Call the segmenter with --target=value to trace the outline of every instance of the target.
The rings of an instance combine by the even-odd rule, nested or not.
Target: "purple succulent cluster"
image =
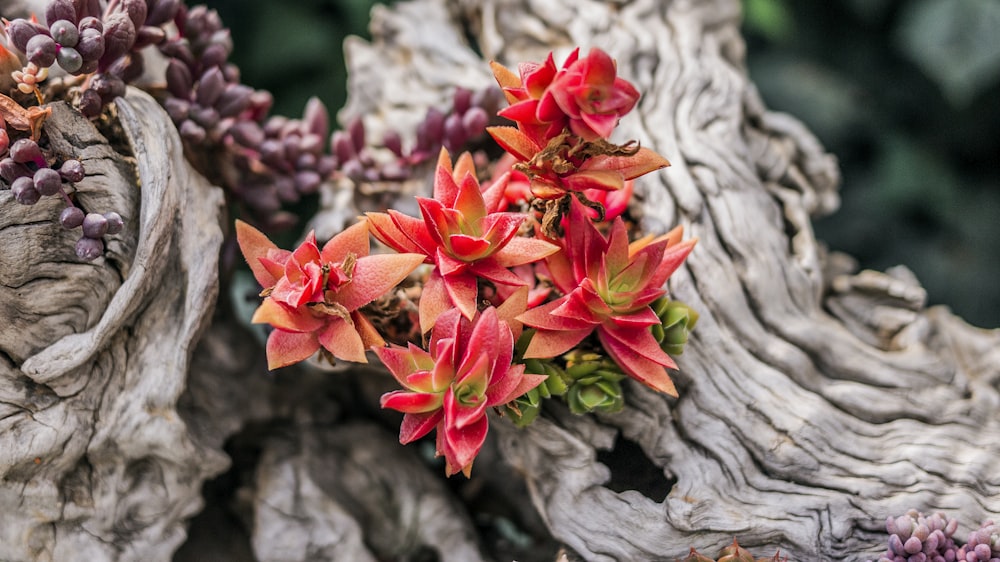
[[[945,517],[941,512],[928,516],[912,508],[900,517],[889,517],[886,521],[886,530],[889,534],[888,549],[877,562],[956,562],[958,550],[952,537],[957,529],[959,521]]]
[[[165,73],[166,91],[161,101],[181,135],[191,161],[212,181],[222,186],[253,222],[269,230],[282,230],[295,222],[295,216],[282,208],[318,190],[324,181],[341,176],[356,182],[396,182],[409,178],[413,168],[435,158],[442,146],[454,152],[485,136],[485,129],[503,99],[496,86],[479,91],[457,88],[450,111],[431,108],[417,128],[413,145],[404,147],[401,133],[392,129],[383,135],[382,147],[367,145],[364,123],[359,118],[331,136],[328,111],[318,99],[310,100],[301,119],[268,115],[273,101],[270,94],[241,84],[239,69],[227,60],[233,48],[230,33],[216,12],[203,6],[188,8],[182,0],[110,0],[102,10],[100,0],[52,0],[46,8],[44,24],[21,18],[5,23],[11,46],[21,51],[25,67],[12,73],[20,91],[41,97],[38,87],[55,64],[71,75],[87,77],[79,82],[79,111],[94,119],[144,71],[141,49],[154,44],[168,60]],[[84,226],[84,238],[100,241],[104,228],[86,227],[98,219],[84,223],[68,198],[62,225]],[[19,200],[27,201],[44,193],[22,181],[19,185]],[[98,244],[86,242],[79,255],[93,257]],[[0,128],[0,143],[11,142]],[[109,220],[111,231],[118,221]]]
[[[957,560],[967,562],[1000,562],[1000,526],[991,520],[987,520],[980,528],[970,533],[966,544],[959,549],[957,555]]]
[[[257,92],[240,82],[240,73],[236,66],[228,62],[232,46],[229,30],[224,27],[216,11],[198,6],[190,10],[182,10],[176,18],[181,34],[162,43],[159,50],[170,58],[166,70],[166,80],[169,96],[164,100],[164,105],[185,141],[195,147],[220,144],[232,126],[244,120],[256,121],[262,118],[270,108],[272,98],[265,92]]]
[[[383,135],[381,148],[387,149],[393,156],[389,160],[377,158],[375,149],[366,143],[366,132],[362,120],[358,118],[350,122],[346,131],[336,131],[331,140],[333,152],[337,160],[339,170],[347,177],[356,182],[402,181],[409,178],[413,168],[437,157],[442,146],[454,153],[483,137],[491,115],[496,115],[502,95],[497,87],[489,87],[476,91],[459,87],[455,90],[451,109],[447,113],[437,108],[430,108],[416,130],[415,141],[412,147],[404,147],[400,132],[389,128]]]
[[[125,226],[119,213],[86,213],[74,204],[63,187],[64,182],[76,183],[82,180],[86,174],[81,161],[74,159],[66,159],[57,167],[51,167],[40,146],[32,139],[22,138],[10,145],[6,156],[0,160],[0,177],[9,184],[13,196],[20,204],[33,205],[44,196],[60,196],[66,205],[60,215],[59,222],[64,229],[71,230],[81,227],[83,232],[76,244],[75,250],[78,257],[90,261],[102,255],[104,251],[103,237],[108,234],[117,234]]]
[[[12,45],[23,53],[28,63],[23,69],[14,72],[13,78],[23,93],[37,92],[37,84],[47,76],[49,67],[57,65],[71,75],[91,75],[81,89],[80,111],[91,118],[99,115],[103,107],[125,92],[125,85],[142,74],[145,65],[139,49],[164,42],[166,35],[163,25],[173,20],[181,7],[180,0],[111,0],[102,11],[99,0],[52,0],[46,7],[45,24],[18,18],[7,23],[6,31]]]

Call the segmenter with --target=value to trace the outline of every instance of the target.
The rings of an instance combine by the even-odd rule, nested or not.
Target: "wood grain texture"
[[[107,237],[108,253],[92,262],[82,263],[72,254],[76,233],[64,232],[55,220],[61,203],[46,200],[30,208],[16,204],[8,191],[0,192],[4,306],[5,324],[0,336],[0,384],[4,413],[0,425],[0,560],[166,560],[185,537],[184,522],[201,507],[200,484],[227,466],[221,453],[196,444],[174,409],[185,384],[191,347],[210,317],[216,296],[221,192],[195,174],[184,160],[179,139],[166,113],[147,94],[134,90],[117,103],[118,116],[130,149],[128,154],[118,154],[93,125],[64,103],[56,104],[45,128],[53,149],[65,158],[74,155],[83,161],[88,176],[76,185],[78,204],[86,211],[119,211],[127,225],[121,233]]]
[[[913,506],[924,511],[943,510],[961,520],[961,534],[1000,514],[998,391],[1000,332],[974,329],[941,308],[924,309],[924,291],[906,268],[856,273],[845,255],[827,255],[812,231],[811,218],[837,210],[839,173],[835,161],[797,119],[767,110],[746,73],[738,1],[564,1],[498,0],[449,2],[421,0],[374,12],[372,43],[352,42],[348,51],[352,87],[347,113],[370,113],[378,121],[401,109],[420,117],[442,87],[482,87],[490,82],[445,62],[481,56],[511,65],[555,51],[557,63],[575,46],[603,48],[617,59],[619,72],[644,93],[635,112],[622,120],[616,139],[636,139],[666,156],[674,165],[637,182],[635,209],[646,232],[663,232],[678,223],[701,242],[671,282],[671,293],[703,314],[676,376],[681,398],[674,400],[630,384],[625,411],[615,416],[574,417],[555,408],[524,432],[494,423],[506,456],[526,478],[533,500],[553,535],[588,560],[667,560],[686,554],[690,546],[712,552],[737,537],[760,556],[779,549],[795,560],[864,560],[884,551],[883,519]],[[596,453],[612,449],[618,440],[634,441],[673,486],[663,502],[621,488]],[[400,84],[406,88],[374,88],[372,84]]]

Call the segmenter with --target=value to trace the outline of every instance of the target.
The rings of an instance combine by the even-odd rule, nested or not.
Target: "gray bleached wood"
[[[218,250],[222,237],[218,222],[223,195],[191,169],[184,159],[179,139],[165,111],[147,94],[132,89],[117,105],[121,127],[132,150],[119,155],[93,125],[64,103],[56,103],[45,130],[55,152],[75,156],[83,161],[88,176],[76,185],[78,202],[86,211],[118,211],[127,225],[119,235],[109,236],[107,256],[84,264],[73,255],[73,240],[80,233],[63,231],[55,219],[62,202],[46,200],[30,208],[16,204],[8,191],[0,193],[4,301],[6,322],[0,336],[3,415],[0,433],[0,560],[167,560],[185,537],[184,522],[201,507],[201,482],[228,466],[221,453],[196,444],[174,408],[186,382],[190,350],[210,317],[216,295]]]
[[[555,51],[557,63],[575,46],[600,46],[617,59],[619,72],[644,94],[635,112],[622,120],[618,139],[636,139],[671,159],[673,166],[637,182],[635,208],[645,232],[663,232],[678,223],[701,242],[670,284],[673,296],[694,306],[702,316],[676,377],[681,398],[673,400],[631,383],[625,412],[614,416],[575,418],[556,410],[523,432],[495,423],[502,450],[526,478],[535,504],[554,536],[589,560],[666,560],[685,555],[690,546],[714,552],[736,537],[759,556],[780,549],[794,560],[864,560],[884,551],[883,519],[912,507],[927,511],[942,510],[960,519],[962,534],[1000,513],[998,398],[1000,333],[972,328],[942,308],[923,309],[923,290],[906,270],[853,273],[843,255],[826,256],[812,231],[810,218],[836,210],[838,173],[835,161],[797,119],[766,110],[746,72],[737,0],[689,1],[417,1],[373,12],[373,43],[349,42],[350,99],[345,116],[372,112],[375,121],[401,109],[418,119],[445,85],[483,87],[489,79],[470,84],[468,69],[449,66],[442,61],[468,59],[475,53],[464,37],[472,36],[484,58],[511,65]],[[597,451],[611,449],[618,438],[634,441],[673,485],[665,501],[656,502],[635,491],[612,492],[611,471],[595,459]],[[394,90],[370,86],[402,82],[408,86]]]

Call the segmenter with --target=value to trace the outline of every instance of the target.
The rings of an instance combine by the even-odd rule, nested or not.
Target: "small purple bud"
[[[174,18],[180,5],[180,0],[157,0],[152,7],[147,16],[146,25],[151,26],[159,26],[166,23]]]
[[[79,258],[86,261],[91,261],[102,255],[104,251],[104,244],[102,240],[84,236],[77,241],[75,248],[75,252],[78,257]]]
[[[229,84],[226,87],[219,100],[217,100],[216,107],[221,117],[233,117],[244,111],[249,105],[253,89],[247,86],[240,84]]]
[[[204,49],[201,58],[201,62],[203,66],[209,66],[218,67],[224,64],[228,58],[229,50],[223,44],[213,43]]]
[[[109,66],[114,61],[128,53],[134,43],[136,35],[136,29],[128,14],[121,11],[115,11],[105,17],[104,41],[105,45],[105,51],[100,60],[100,64],[105,67]]]
[[[302,154],[295,160],[295,168],[299,170],[315,170],[318,161],[317,156],[313,153],[307,152]]]
[[[90,61],[96,62],[104,53],[104,39],[101,31],[94,29],[86,29],[81,32],[79,41],[75,47],[85,62]]]
[[[958,526],[958,519],[951,519],[947,524],[944,529],[945,535],[949,537],[953,536],[956,531]]]
[[[888,545],[890,550],[895,554],[901,556],[905,554],[904,545],[898,534],[894,534],[889,537]]]
[[[284,146],[281,141],[274,139],[267,139],[259,145],[260,160],[266,164],[276,169],[284,169],[287,164],[285,157]]]
[[[120,6],[125,10],[132,22],[135,29],[139,29],[145,24],[147,13],[147,4],[146,0],[120,0]]]
[[[35,36],[40,34],[47,35],[48,31],[42,26],[24,19],[19,18],[14,20],[7,26],[6,31],[11,42],[17,50],[26,53],[28,42]]]
[[[337,168],[337,161],[335,157],[330,155],[321,155],[315,166],[315,168],[320,175],[324,177],[330,176]]]
[[[289,161],[296,161],[301,153],[300,145],[301,139],[296,133],[282,138],[282,143],[284,147],[284,158]]]
[[[353,160],[357,154],[349,134],[344,131],[337,131],[333,132],[331,143],[333,147],[333,151],[342,166],[347,162]]]
[[[166,56],[178,59],[187,67],[195,67],[197,62],[192,52],[188,39],[184,38],[168,41],[159,47],[160,51]]]
[[[70,0],[52,0],[47,6],[45,12],[45,20],[51,29],[57,21],[67,20],[75,26],[77,19],[75,8]]]
[[[79,52],[75,49],[70,47],[64,47],[59,49],[56,58],[59,66],[71,74],[77,73],[83,67],[83,59]]]
[[[16,161],[9,157],[0,160],[0,176],[9,183],[13,183],[13,181],[20,177],[30,177],[34,174],[28,167],[21,163],[16,162]]]
[[[41,195],[35,187],[30,177],[19,177],[11,184],[11,190],[13,195],[18,202],[24,205],[34,205],[40,199]]]
[[[38,145],[35,141],[26,138],[22,138],[14,142],[9,149],[9,155],[15,162],[22,163],[34,163],[40,167],[46,165],[44,157]]]
[[[313,133],[306,133],[301,139],[299,143],[298,150],[303,153],[318,154],[323,150],[324,137]]]
[[[321,177],[314,171],[308,170],[306,171],[298,172],[295,176],[295,182],[298,192],[304,195],[308,195],[316,192],[322,181]]]
[[[353,147],[356,152],[360,152],[365,146],[365,128],[364,123],[361,117],[355,117],[348,125],[348,130]]]
[[[354,159],[341,163],[341,171],[349,178],[354,181],[361,181],[363,178],[365,170],[361,163]]]
[[[989,545],[985,544],[977,544],[974,549],[974,554],[982,560],[985,561],[990,559],[992,553]]]
[[[102,20],[96,17],[90,16],[80,20],[78,27],[82,36],[86,30],[95,30],[98,32],[103,32],[104,26]]]
[[[467,139],[461,116],[453,113],[446,118],[444,125],[444,132],[443,145],[450,151],[455,152],[460,149]]]
[[[288,118],[280,115],[276,115],[267,119],[267,120],[264,124],[264,131],[267,137],[275,137],[279,136],[282,130],[288,124]]]
[[[185,121],[180,125],[179,130],[180,135],[185,139],[195,144],[199,144],[203,142],[207,135],[205,129],[189,119]]]
[[[905,541],[903,548],[906,554],[914,554],[922,550],[922,544],[921,540],[916,537],[911,536],[910,538]]]
[[[86,118],[96,118],[101,114],[103,103],[100,94],[90,88],[82,92],[79,104],[80,111]]]
[[[453,99],[453,112],[460,115],[465,113],[470,108],[472,100],[472,91],[458,86],[455,91]]]
[[[203,73],[199,79],[197,85],[196,100],[198,104],[204,107],[212,107],[222,94],[225,88],[225,81],[221,71],[218,67],[212,67]]]
[[[174,123],[176,124],[180,123],[189,118],[190,114],[190,103],[184,100],[172,97],[168,97],[163,103],[164,107]]]
[[[40,168],[35,173],[33,177],[33,181],[35,188],[41,195],[50,196],[57,194],[60,190],[62,185],[62,180],[59,174],[56,170],[49,168]]]
[[[99,94],[103,104],[109,103],[118,97],[125,95],[126,87],[125,81],[120,77],[107,73],[100,73],[93,76],[90,81],[90,88]]]
[[[910,538],[912,531],[912,519],[907,516],[901,516],[896,519],[896,525],[899,532],[900,538]]]
[[[175,57],[169,60],[165,73],[168,91],[176,98],[183,99],[189,99],[193,85],[193,80],[189,67]]]
[[[56,58],[57,46],[55,42],[50,36],[42,34],[37,34],[28,41],[25,52],[29,61],[41,68],[49,67],[55,62]]]
[[[329,132],[329,115],[326,107],[320,99],[314,96],[308,100],[303,114],[303,124],[307,132],[314,134],[321,138],[325,138]]]
[[[124,222],[121,216],[116,212],[111,211],[103,215],[107,222],[107,234],[115,235],[123,230]]]
[[[100,238],[108,232],[108,220],[102,215],[98,213],[88,213],[85,217],[82,224],[84,237],[93,238]]]
[[[470,138],[476,137],[482,134],[489,122],[489,117],[486,111],[480,107],[474,107],[462,115],[462,121],[466,135]]]
[[[886,530],[888,535],[898,534],[898,530],[896,525],[895,518],[889,515],[886,520]]]
[[[264,133],[258,124],[250,121],[239,121],[234,126],[229,129],[229,133],[233,136],[234,140],[241,145],[248,148],[254,148],[260,145],[265,139]]]
[[[219,123],[219,113],[212,107],[194,107],[191,112],[190,118],[207,130],[212,129]]]
[[[930,531],[926,524],[922,523],[919,523],[912,532],[912,536],[915,537],[921,541],[926,540],[930,533]]]
[[[939,530],[935,530],[929,535],[925,541],[924,548],[924,552],[936,552],[939,545],[944,543],[945,539],[944,534]]]
[[[143,26],[138,29],[136,39],[132,50],[137,50],[152,45],[158,45],[167,39],[165,30],[159,27]]]
[[[388,130],[383,136],[382,142],[385,147],[398,157],[403,158],[402,139],[398,132],[394,130]]]
[[[442,112],[433,107],[428,109],[427,113],[423,121],[418,125],[417,132],[417,143],[418,147],[426,149],[440,144],[442,139],[445,116]]]
[[[85,215],[83,211],[79,208],[74,206],[69,206],[64,208],[60,215],[59,221],[62,227],[68,230],[76,228],[82,225]]]
[[[55,42],[64,47],[74,47],[78,42],[80,37],[80,33],[76,24],[65,19],[61,19],[50,25],[50,33]]]

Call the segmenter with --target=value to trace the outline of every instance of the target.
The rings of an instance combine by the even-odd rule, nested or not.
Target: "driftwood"
[[[76,199],[84,210],[120,212],[127,228],[108,239],[108,253],[94,262],[82,263],[73,254],[74,233],[64,232],[55,220],[62,203],[50,197],[30,208],[15,203],[8,191],[0,192],[3,312],[4,328],[0,335],[0,386],[3,414],[0,433],[0,560],[163,560],[185,540],[185,520],[201,509],[200,483],[228,466],[225,456],[194,441],[187,425],[177,416],[176,403],[185,387],[190,352],[212,309],[216,294],[221,194],[186,166],[177,136],[167,116],[150,96],[135,90],[118,103],[119,121],[132,149],[130,155],[118,154],[91,124],[65,103],[54,104],[46,129],[52,148],[61,155],[76,155],[84,164],[88,176],[76,185]]]
[[[636,110],[622,121],[619,140],[636,139],[668,157],[674,166],[638,181],[634,211],[646,232],[662,232],[679,223],[701,242],[671,283],[672,295],[694,306],[702,316],[675,375],[681,398],[671,399],[630,383],[625,412],[606,416],[574,416],[554,403],[529,429],[517,430],[498,417],[469,482],[442,480],[442,467],[395,443],[395,417],[374,407],[393,380],[376,369],[338,366],[334,373],[304,366],[266,375],[259,341],[233,318],[242,299],[216,298],[222,194],[189,169],[170,121],[150,98],[134,91],[116,105],[125,139],[105,139],[64,105],[56,105],[46,130],[55,149],[84,159],[88,173],[76,196],[84,208],[117,210],[126,218],[126,231],[109,239],[109,256],[87,265],[72,257],[72,237],[51,221],[59,202],[21,207],[0,191],[0,493],[0,560],[511,560],[553,560],[558,543],[585,560],[674,560],[691,548],[713,552],[734,538],[760,556],[780,550],[794,560],[867,560],[884,550],[883,518],[913,508],[956,515],[965,531],[1000,513],[1000,477],[994,467],[1000,451],[1000,333],[971,328],[943,308],[924,309],[924,291],[906,268],[857,273],[849,257],[825,253],[811,231],[810,218],[837,209],[837,163],[795,118],[766,110],[745,72],[738,0],[668,1],[416,0],[373,11],[372,42],[349,40],[350,98],[341,121],[361,114],[374,141],[384,125],[411,131],[429,106],[446,107],[454,85],[477,89],[493,83],[485,61],[540,60],[552,49],[559,60],[575,46],[600,46],[617,58],[619,71],[645,94]],[[326,207],[314,224],[321,237],[331,235],[367,204],[348,183],[324,193]],[[520,530],[503,534],[473,504],[485,502]]]

